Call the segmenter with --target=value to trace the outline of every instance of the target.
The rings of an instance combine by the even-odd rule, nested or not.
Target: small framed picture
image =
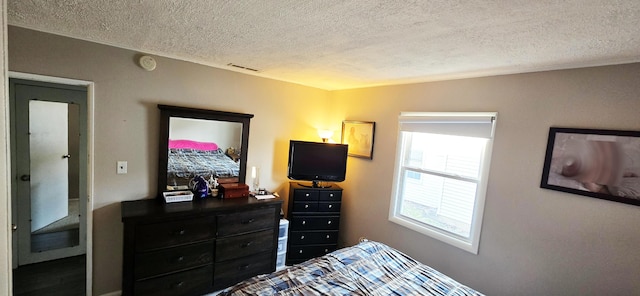
[[[635,205],[640,205],[640,131],[627,131],[592,129],[581,129],[550,127],[545,160],[541,183],[542,188],[555,190]]]
[[[375,127],[375,122],[359,121],[349,121],[345,120],[342,124],[342,136],[341,140],[342,144],[348,144],[348,154],[349,156],[373,159],[373,151]]]

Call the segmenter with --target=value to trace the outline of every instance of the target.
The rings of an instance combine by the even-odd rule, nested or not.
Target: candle
[[[255,179],[256,177],[256,167],[254,166],[253,168],[252,166],[251,177]]]

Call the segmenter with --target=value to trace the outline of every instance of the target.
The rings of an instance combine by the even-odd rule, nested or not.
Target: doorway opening
[[[47,78],[48,82],[15,78],[10,72],[9,88],[12,173],[12,222],[13,226],[12,245],[14,295],[54,294],[56,290],[65,291],[63,295],[90,295],[91,287],[90,271],[91,262],[88,252],[88,228],[91,214],[89,198],[91,190],[89,168],[90,164],[89,153],[90,135],[88,106],[90,102],[89,91],[90,83],[57,83],[56,78]],[[30,78],[37,75],[23,74]]]

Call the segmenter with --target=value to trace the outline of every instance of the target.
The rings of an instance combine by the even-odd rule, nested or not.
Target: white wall
[[[237,148],[241,146],[242,134],[242,124],[235,122],[212,121],[208,120],[184,118],[171,118],[169,124],[169,140],[189,140],[201,142],[214,143],[224,151],[229,147]]]
[[[349,158],[343,203],[342,238],[346,244],[353,244],[362,236],[385,242],[488,295],[639,295],[640,247],[640,207],[631,205],[543,189],[539,187],[545,154],[549,126],[609,129],[640,130],[640,64],[625,65],[546,72],[340,91],[332,92],[334,117],[353,120],[376,121],[376,128],[373,160]],[[479,254],[473,255],[387,221],[397,132],[397,117],[401,111],[498,111],[498,117]]]

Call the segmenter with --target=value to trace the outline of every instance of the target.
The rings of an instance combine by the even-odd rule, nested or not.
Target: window
[[[399,118],[399,130],[392,196],[389,216],[389,220],[470,252],[477,254],[491,153],[492,143],[497,113],[493,112],[445,113],[426,113],[402,113]]]

